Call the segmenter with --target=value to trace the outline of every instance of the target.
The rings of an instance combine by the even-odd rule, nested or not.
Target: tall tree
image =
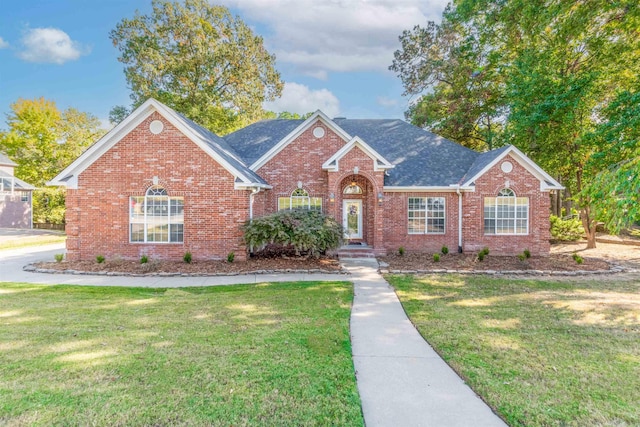
[[[16,176],[36,186],[43,186],[82,153],[84,149],[97,140],[104,132],[100,127],[100,121],[95,117],[72,108],[60,112],[54,102],[42,98],[31,100],[20,99],[10,106],[12,110],[7,119],[8,131],[0,133],[0,150],[5,151],[8,156],[17,163]]]
[[[264,113],[261,103],[274,99],[281,94],[283,86],[279,73],[274,68],[275,57],[265,49],[262,38],[258,36],[238,17],[233,17],[225,7],[212,5],[207,0],[186,0],[182,3],[163,0],[152,0],[152,13],[146,16],[136,12],[134,19],[123,19],[110,34],[111,40],[121,53],[119,60],[125,64],[125,75],[132,93],[133,108],[152,96],[217,133],[224,134],[261,118]]]

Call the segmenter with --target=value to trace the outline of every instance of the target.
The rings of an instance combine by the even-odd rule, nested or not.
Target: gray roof
[[[35,187],[16,177],[4,171],[0,170],[0,178],[13,178],[14,182],[14,188],[17,190],[35,190]]]
[[[260,158],[269,150],[305,121],[303,120],[272,119],[274,120],[264,120],[253,124],[225,136],[224,140],[239,153],[249,166],[254,163]]]
[[[384,182],[385,186],[447,186],[458,183],[476,159],[479,154],[452,141],[400,120],[394,119],[378,119],[374,120],[358,119],[335,119],[334,122],[353,137],[358,136],[387,160],[396,167],[387,171]]]
[[[2,152],[0,152],[0,165],[15,166],[17,166],[17,164],[12,161],[7,155]]]
[[[462,184],[467,180],[472,178],[488,165],[510,147],[510,144],[491,151],[482,153],[479,154],[465,175],[462,179],[460,183]]]
[[[173,114],[175,119],[181,122],[190,129],[207,145],[234,168],[244,175],[253,183],[268,184],[261,177],[250,169],[243,160],[225,140],[218,136],[172,109],[167,107],[168,111]]]

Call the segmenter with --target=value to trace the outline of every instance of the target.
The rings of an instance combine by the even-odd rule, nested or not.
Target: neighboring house
[[[349,241],[367,243],[377,255],[395,251],[402,245],[407,251],[436,252],[445,244],[452,250],[475,251],[488,246],[494,254],[514,254],[529,248],[532,254],[546,254],[549,250],[549,192],[562,189],[561,185],[512,145],[480,154],[400,120],[367,120],[331,119],[319,111],[306,120],[265,120],[221,138],[151,98],[52,180],[51,184],[67,186],[67,251],[69,259],[90,259],[100,254],[108,257],[137,258],[144,254],[158,258],[180,259],[187,250],[197,259],[220,259],[233,251],[240,260],[246,256],[240,226],[247,220],[283,209],[302,208],[321,210],[345,224]]]
[[[36,188],[19,179],[14,176],[14,169],[17,165],[8,158],[4,153],[0,152],[0,227],[7,228],[32,228],[32,191]]]

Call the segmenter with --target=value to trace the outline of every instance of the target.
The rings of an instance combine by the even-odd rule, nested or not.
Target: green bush
[[[582,264],[584,260],[583,259],[581,256],[574,252],[572,256],[574,260],[577,264]]]
[[[227,256],[227,262],[229,263],[233,263],[235,259],[235,254],[232,250]]]
[[[448,254],[449,250],[447,246],[445,245],[443,245],[441,249],[441,253],[444,255]]]
[[[433,256],[433,261],[435,262],[439,262],[440,260],[440,254],[436,253],[434,253]]]
[[[64,254],[60,253],[59,254],[55,254],[54,257],[55,261],[58,263],[62,262],[64,258]]]
[[[482,251],[485,256],[488,255],[489,255],[490,251],[488,247],[484,247],[482,250]]]
[[[97,256],[96,257],[96,262],[100,264],[105,262],[105,257],[103,255],[99,255]]]
[[[522,254],[518,254],[517,256],[520,261],[524,262],[528,257],[523,253]]]
[[[63,224],[65,220],[65,188],[49,188],[34,189],[32,197],[33,207],[33,223],[44,223]]]
[[[483,261],[485,256],[485,255],[484,251],[480,251],[477,256],[478,260],[479,261]]]
[[[526,248],[523,252],[523,254],[527,259],[530,258],[531,258],[531,252],[527,249]]]
[[[183,257],[183,261],[188,264],[190,264],[192,261],[192,256],[191,252],[187,251],[184,255]]]
[[[342,244],[343,236],[343,228],[334,218],[317,211],[300,210],[296,209],[278,212],[246,222],[243,227],[244,240],[251,251],[260,250],[268,245],[273,244],[284,246],[292,246],[295,250],[297,256],[303,252],[316,256],[329,250],[338,248]]]
[[[564,220],[558,216],[550,215],[550,230],[552,238],[559,241],[576,241],[581,239],[584,235],[584,229],[582,223],[579,218],[575,217],[570,219]]]
[[[142,255],[140,259],[140,264],[147,264],[149,260],[148,256],[146,255]]]
[[[398,250],[398,254],[401,256],[404,256],[405,252],[405,248],[402,246],[400,246]]]

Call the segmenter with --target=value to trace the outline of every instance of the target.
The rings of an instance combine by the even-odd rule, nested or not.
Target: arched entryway
[[[338,193],[340,196],[338,207],[339,211],[339,218],[342,222],[345,232],[345,238],[351,243],[362,243],[370,246],[374,246],[374,224],[376,201],[376,193],[373,185],[365,176],[353,174],[346,177],[339,183]]]

